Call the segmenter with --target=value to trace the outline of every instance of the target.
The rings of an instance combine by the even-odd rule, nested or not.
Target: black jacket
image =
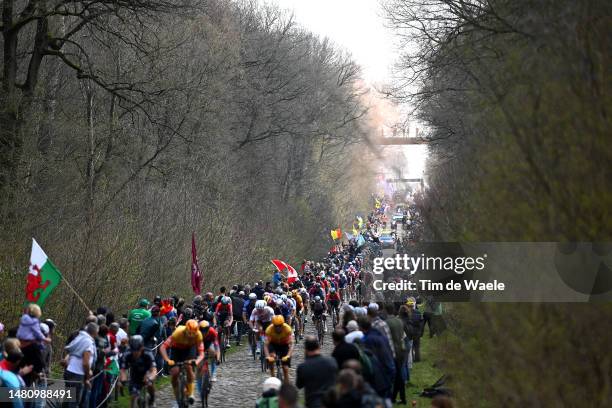
[[[322,407],[322,398],[328,388],[334,386],[338,367],[336,361],[330,357],[318,355],[319,356],[306,357],[305,361],[299,365],[297,369],[296,387],[305,389],[305,404],[307,408],[318,408]]]

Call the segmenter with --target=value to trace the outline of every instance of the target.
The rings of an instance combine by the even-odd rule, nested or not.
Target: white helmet
[[[288,295],[285,294],[281,295],[280,299],[283,301],[286,301],[287,300],[287,296]]]
[[[315,299],[314,297],[315,302],[319,302],[321,300],[320,296],[315,296]]]
[[[254,300],[258,297],[257,296],[255,293],[250,293],[249,295],[249,299]]]
[[[257,300],[255,304],[255,308],[260,310],[265,308],[266,304],[264,300]]]

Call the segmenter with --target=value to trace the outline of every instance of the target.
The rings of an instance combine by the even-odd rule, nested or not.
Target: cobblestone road
[[[248,347],[243,346],[227,356],[227,360],[217,369],[217,376],[218,380],[214,385],[209,398],[209,408],[252,408],[260,395],[262,383],[269,375],[261,372],[259,360],[254,361]],[[168,385],[157,392],[156,408],[168,408],[173,406],[173,395],[171,386]],[[303,341],[299,341],[293,353],[290,375],[291,382],[295,382],[295,369],[304,359]],[[333,348],[330,329],[327,334],[323,346],[323,355],[330,355]],[[306,334],[315,334],[313,324],[306,324]],[[201,407],[199,399],[193,407]]]

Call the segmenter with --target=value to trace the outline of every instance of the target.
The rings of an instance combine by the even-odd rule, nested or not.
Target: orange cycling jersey
[[[185,326],[179,326],[173,333],[164,343],[167,348],[182,349],[189,349],[193,347],[197,346],[198,352],[203,351],[203,337],[199,329],[194,335],[190,336],[187,333]]]
[[[280,332],[277,332],[276,327],[273,325],[268,326],[265,332],[265,334],[271,344],[280,345],[286,345],[290,343],[292,336],[293,332],[291,328],[288,324],[284,323],[281,327]]]

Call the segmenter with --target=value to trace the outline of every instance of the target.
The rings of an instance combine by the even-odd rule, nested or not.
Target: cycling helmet
[[[141,307],[147,307],[149,305],[149,301],[145,298],[139,300],[138,305]]]
[[[221,300],[222,304],[227,305],[231,302],[231,301],[230,297],[226,296],[223,296]]]
[[[330,288],[330,293],[335,293],[336,291],[337,290],[333,287]]]
[[[255,308],[261,310],[265,308],[266,304],[267,303],[263,300],[257,300],[255,304]]]
[[[282,294],[280,298],[282,301],[286,301],[287,299],[287,295],[283,294],[283,296]]]
[[[198,329],[198,322],[195,320],[191,319],[187,321],[185,325],[187,333],[188,332],[190,332],[195,333]]]
[[[299,292],[302,294],[307,293],[307,292],[306,288],[301,287]]]
[[[291,298],[293,297],[293,293],[289,292],[288,292],[286,296],[287,298]]]
[[[284,318],[282,315],[275,315],[272,319],[272,324],[275,326],[279,326],[285,323]]]
[[[279,298],[280,299],[276,299],[276,302],[275,302],[277,306],[281,306],[283,304],[283,300]]]
[[[129,344],[130,350],[135,351],[137,351],[144,347],[144,343],[143,338],[141,335],[134,335],[129,338]]]
[[[321,300],[320,296],[315,296],[314,300],[316,301],[314,302],[320,302]]]
[[[199,324],[200,331],[201,330],[205,330],[205,331],[209,329],[210,325],[208,321],[204,320],[202,320]]]
[[[283,293],[283,289],[280,287],[278,287],[275,291],[276,294],[281,295]]]
[[[257,295],[254,293],[250,293],[249,295],[249,299],[253,300],[257,299]]]

